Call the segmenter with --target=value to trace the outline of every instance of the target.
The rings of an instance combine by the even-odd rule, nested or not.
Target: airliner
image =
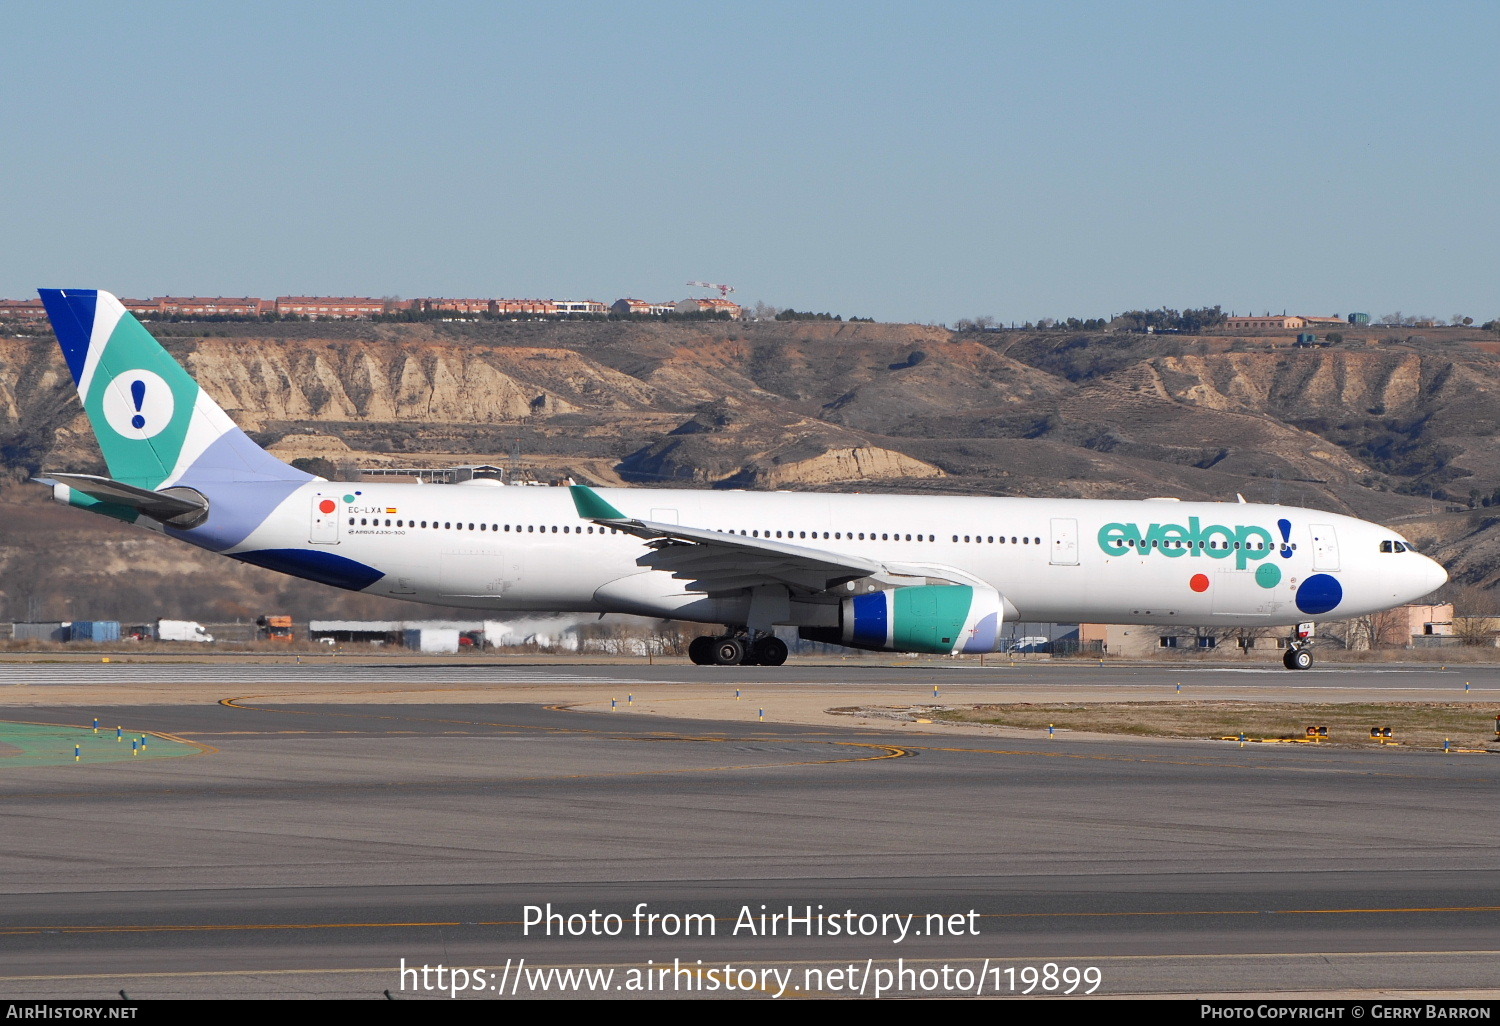
[[[801,638],[866,650],[946,654],[997,652],[1003,648],[1002,624],[1019,621],[1260,628],[1299,625],[1283,661],[1290,670],[1310,667],[1314,623],[1369,614],[1423,597],[1447,581],[1445,570],[1390,528],[1323,511],[1245,502],[1215,503],[1170,499],[1106,500],[511,486],[328,481],[289,466],[254,443],[113,295],[95,290],[39,289],[110,476],[52,472],[40,478],[56,501],[136,525],[241,561],[351,591],[486,611],[626,613],[723,626],[692,641],[688,655],[697,665],[781,665],[788,654],[774,627],[795,627]]]

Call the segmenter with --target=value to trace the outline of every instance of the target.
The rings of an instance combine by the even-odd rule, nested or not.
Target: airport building
[[[1147,658],[1173,651],[1260,651],[1285,650],[1293,629],[1289,628],[1239,632],[1231,629],[1176,630],[1148,625],[1080,624],[1079,646],[1099,645],[1105,655],[1127,658]],[[1456,642],[1453,605],[1449,603],[1410,604],[1344,624],[1321,624],[1316,635],[1351,649],[1423,647],[1443,643],[1443,639]]]

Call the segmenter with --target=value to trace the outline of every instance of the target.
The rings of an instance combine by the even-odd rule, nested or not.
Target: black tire
[[[708,636],[700,636],[693,639],[688,648],[688,654],[691,661],[694,665],[711,665],[713,661],[713,649],[715,638]]]
[[[715,665],[726,666],[739,665],[743,662],[745,655],[745,645],[740,639],[733,637],[714,638],[712,650],[712,660]]]
[[[788,653],[788,649],[785,643],[776,637],[767,637],[757,641],[752,649],[752,657],[756,665],[771,666],[779,666],[785,663]]]
[[[1309,668],[1313,663],[1312,653],[1305,649],[1290,649],[1283,655],[1283,665],[1290,670],[1303,670]]]

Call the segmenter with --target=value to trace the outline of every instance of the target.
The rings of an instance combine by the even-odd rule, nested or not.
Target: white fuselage
[[[1420,598],[1447,580],[1439,564],[1407,548],[1400,534],[1378,525],[1321,511],[1262,504],[690,490],[597,489],[599,495],[629,518],[760,538],[884,562],[949,568],[990,585],[1004,598],[1008,620],[1256,627],[1362,615]],[[346,484],[319,481],[295,490],[251,535],[227,553],[296,549],[326,552],[377,570],[383,575],[363,591],[422,602],[490,610],[626,612],[716,623],[742,622],[748,593],[708,594],[669,574],[637,563],[649,550],[643,540],[580,518],[567,488],[486,485]],[[793,601],[791,623],[826,623],[827,604]],[[1314,576],[1319,580],[1299,597],[1298,590]],[[1325,610],[1332,587],[1339,599]]]

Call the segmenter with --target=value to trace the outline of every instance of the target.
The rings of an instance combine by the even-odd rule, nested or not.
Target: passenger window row
[[[1138,542],[1134,539],[1128,538],[1122,542],[1127,547],[1177,549],[1193,549],[1194,543],[1187,541],[1164,541],[1152,540],[1149,544],[1143,540]],[[1239,541],[1231,545],[1228,541],[1218,540],[1196,542],[1196,548],[1218,550],[1241,549],[1242,545]],[[1262,543],[1253,543],[1247,542],[1242,546],[1249,551],[1264,551],[1269,547]],[[1289,546],[1294,550],[1298,547],[1295,542]]]
[[[549,533],[549,526],[521,525],[454,522],[423,521],[385,518],[383,526],[411,528],[500,532],[527,533]],[[551,525],[550,533],[581,534],[595,534],[597,529],[593,526],[562,526]],[[378,518],[359,518],[349,517],[348,526],[382,526],[382,520]],[[619,533],[616,529],[599,526],[596,533]]]
[[[931,542],[936,540],[934,535],[893,533],[826,531],[779,531],[752,529],[731,529],[723,530],[724,533],[756,538],[796,540],[804,539],[861,540],[906,541]]]
[[[596,534],[595,526],[518,525],[464,522],[415,520],[384,518],[348,517],[348,526],[378,526],[429,529],[482,531],[506,533]],[[936,535],[919,533],[915,535],[909,533],[822,531],[821,540],[899,541],[936,542]],[[819,531],[808,531],[744,529],[728,529],[725,533],[757,538],[799,540],[820,538]],[[1007,544],[1006,536],[962,535],[962,543]],[[1010,536],[1009,544],[1042,544],[1041,538]],[[597,533],[620,533],[618,529],[599,526]],[[952,535],[952,542],[960,542],[960,535]]]

